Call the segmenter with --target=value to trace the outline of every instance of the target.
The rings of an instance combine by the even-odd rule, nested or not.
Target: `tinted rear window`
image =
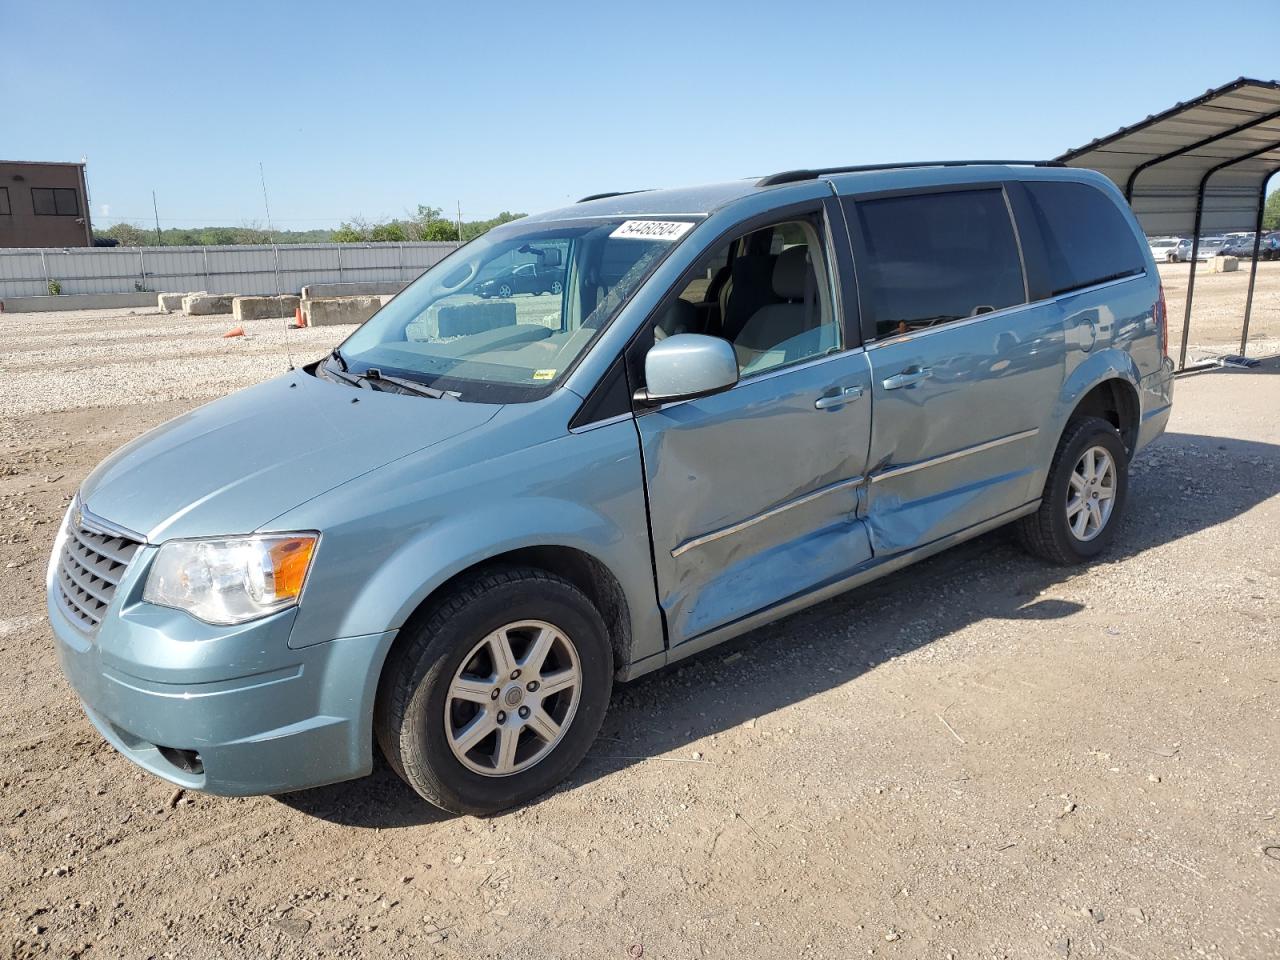
[[[875,323],[877,337],[909,332],[1026,302],[1020,256],[1003,191],[997,188],[913,195],[857,202],[856,214],[863,242],[857,269],[864,310]]]
[[[1145,270],[1145,260],[1137,240],[1127,220],[1111,199],[1101,191],[1087,184],[1068,182],[1026,182],[1030,208],[1044,238],[1050,296],[1098,283],[1140,273]]]

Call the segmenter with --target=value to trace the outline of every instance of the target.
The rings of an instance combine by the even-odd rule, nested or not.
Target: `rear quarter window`
[[[1043,239],[1044,246],[1047,293],[1052,296],[1100,283],[1145,272],[1145,258],[1129,223],[1113,200],[1101,191],[1085,183],[1033,181],[1025,183],[1029,210]]]

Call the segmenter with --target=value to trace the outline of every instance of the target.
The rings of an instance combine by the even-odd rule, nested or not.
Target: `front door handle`
[[[843,389],[838,393],[818,398],[814,403],[815,408],[821,410],[833,408],[858,399],[863,395],[863,387],[854,385]]]
[[[931,368],[912,367],[883,380],[883,389],[892,390],[913,385],[931,377],[932,373]]]

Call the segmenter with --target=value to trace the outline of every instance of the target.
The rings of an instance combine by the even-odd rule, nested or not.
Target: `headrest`
[[[808,256],[808,249],[806,245],[798,245],[783,250],[778,256],[774,267],[772,281],[774,292],[777,296],[786,300],[802,300],[805,295],[807,282],[811,276],[812,268]]]

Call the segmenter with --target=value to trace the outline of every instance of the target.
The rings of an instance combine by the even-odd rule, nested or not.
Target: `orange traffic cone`
[[[304,328],[306,325],[302,309],[299,305],[295,310],[295,321],[294,328]]]
[[[243,326],[238,326],[221,335],[225,338],[231,338],[242,337],[246,335]]]

